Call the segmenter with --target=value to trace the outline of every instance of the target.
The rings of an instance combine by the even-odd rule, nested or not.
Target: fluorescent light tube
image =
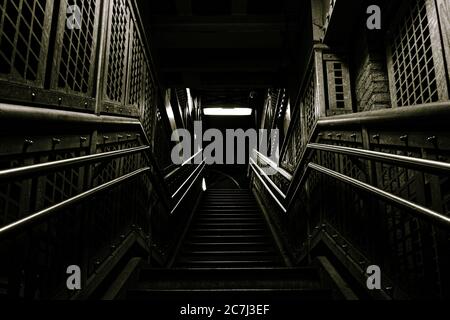
[[[203,111],[205,116],[249,116],[252,114],[253,110],[250,108],[205,108]]]

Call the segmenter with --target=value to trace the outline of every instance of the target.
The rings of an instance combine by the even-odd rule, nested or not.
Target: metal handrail
[[[361,112],[355,113],[322,118],[318,120],[317,125],[321,128],[356,125],[365,125],[374,124],[386,126],[387,125],[397,125],[401,122],[405,121],[410,122],[413,120],[421,120],[416,123],[420,123],[424,126],[430,126],[432,121],[448,124],[448,120],[450,116],[450,101],[443,102],[436,102],[398,108],[394,108],[372,111]],[[422,121],[426,118],[428,121]]]
[[[334,178],[345,183],[353,186],[361,190],[369,193],[388,202],[395,204],[403,208],[413,212],[431,220],[445,227],[450,228],[450,218],[437,212],[400,197],[358,180],[311,162],[308,165],[296,189],[295,194],[296,194],[308,175],[310,169],[311,169]],[[273,193],[263,179],[253,167],[252,168],[257,176],[264,185],[266,189],[285,214],[292,208],[294,197],[290,198],[288,205],[285,207]]]
[[[321,118],[317,120],[313,127],[311,132],[310,141],[316,136],[318,129],[338,128],[343,127],[376,124],[380,126],[397,125],[402,122],[409,122],[414,119],[421,121],[415,123],[421,123],[427,127],[433,122],[440,122],[446,125],[450,116],[450,100],[443,102],[435,102],[399,108],[395,108],[355,113]],[[302,152],[300,158],[301,160],[293,175],[293,179],[286,194],[289,199],[290,195],[294,196],[293,187],[295,178],[300,174],[299,170],[303,170],[307,165],[310,158],[308,154],[309,149],[305,147]],[[422,121],[425,118],[430,121]],[[285,149],[283,145],[283,150]]]
[[[250,161],[258,170],[261,174],[277,192],[283,199],[286,199],[286,196],[278,187],[268,176],[258,165],[253,159],[250,159]]]
[[[136,127],[140,132],[142,138],[147,145],[135,148],[99,154],[52,162],[14,169],[2,171],[0,173],[0,181],[4,180],[20,178],[27,175],[44,173],[53,171],[66,166],[73,166],[94,163],[101,160],[110,159],[144,151],[155,170],[152,171],[159,181],[158,185],[163,189],[161,196],[166,207],[170,207],[167,196],[169,194],[165,179],[151,150],[151,142],[144,129],[141,122],[137,119],[121,117],[98,115],[93,114],[42,108],[38,108],[0,103],[0,122],[22,121],[40,121],[50,123],[84,124],[88,125],[129,126]]]
[[[419,158],[392,154],[368,150],[337,146],[313,143],[307,144],[307,149],[317,151],[317,150],[337,153],[349,155],[374,161],[378,161],[382,162],[395,164],[414,169],[418,169],[426,171],[436,171],[440,173],[450,173],[450,163],[443,162]],[[292,197],[290,197],[289,202],[286,209],[289,210],[293,202],[294,198],[304,181],[311,163],[309,163],[294,191]],[[288,199],[287,194],[283,198]],[[253,161],[256,166],[257,164]],[[278,187],[275,188],[279,190]]]
[[[8,123],[14,121],[20,121],[21,123],[29,121],[37,121],[61,123],[69,123],[78,124],[83,123],[89,125],[122,125],[139,126],[141,121],[131,118],[97,115],[90,113],[85,113],[42,108],[31,107],[20,105],[15,105],[0,103],[0,120]]]
[[[164,177],[164,179],[167,179],[173,175],[181,169],[181,167],[186,166],[184,165],[189,164],[189,162],[200,154],[203,150],[204,149],[202,149],[185,161],[179,166]]]
[[[0,181],[23,178],[34,175],[42,175],[46,173],[53,172],[62,168],[81,166],[99,162],[101,161],[113,159],[146,151],[150,149],[148,145],[138,147],[114,151],[78,157],[74,158],[55,161],[27,166],[16,168],[0,171]]]
[[[434,221],[450,229],[450,218],[443,215],[439,213],[397,196],[391,193],[387,192],[355,179],[327,168],[321,166],[314,163],[309,163],[308,167],[319,172],[327,175],[345,183],[353,186],[359,189],[369,193],[389,202],[400,206],[410,211],[414,212]]]
[[[289,181],[293,180],[292,179],[292,175],[282,168],[278,166],[275,162],[258,151],[259,150],[254,149],[253,152],[264,162],[270,166],[279,173],[285,178]]]
[[[431,218],[440,223],[449,226],[450,219],[438,213],[423,207],[404,199],[362,182],[320,166],[316,164],[307,162],[310,158],[307,151],[324,151],[331,152],[353,156],[364,159],[381,162],[394,164],[414,169],[448,174],[450,171],[450,163],[399,155],[375,151],[330,145],[315,143],[309,143],[304,150],[302,154],[301,161],[292,180],[285,198],[288,202],[286,207],[278,200],[256,170],[252,167],[255,172],[266,188],[282,209],[285,212],[289,211],[293,204],[295,197],[305,181],[310,169],[314,169],[345,181],[359,188],[375,194],[404,207]],[[316,128],[322,127],[369,123],[381,121],[400,115],[399,110],[383,110],[356,114],[339,116],[321,119],[318,122]],[[434,103],[421,105],[408,108],[402,108],[402,119],[414,117],[421,117],[432,114],[436,119],[445,115],[450,115],[450,102],[444,102],[442,103]],[[296,184],[295,189],[292,189],[296,175],[304,167],[300,181]]]
[[[197,167],[189,176],[181,185],[172,195],[171,197],[172,199],[176,197],[177,195],[190,180],[195,173],[201,168],[204,163],[205,165],[205,160],[203,160],[201,164],[198,166]]]
[[[24,218],[1,228],[0,229],[0,239],[12,233],[18,232],[26,228],[33,226],[52,215],[63,209],[78,203],[84,200],[92,197],[99,193],[110,189],[116,186],[132,179],[143,174],[151,171],[151,167],[145,167],[101,185],[91,189],[78,195],[45,209]]]
[[[268,185],[267,185],[265,181],[255,168],[256,164],[250,164],[250,166],[254,172],[255,174],[264,186],[271,196],[276,202],[280,208],[281,208],[284,213],[287,213],[287,210],[280,201],[274,194],[270,189]]]
[[[311,143],[306,146],[310,149],[330,152],[348,155],[375,161],[379,161],[396,164],[414,169],[419,169],[435,171],[446,173],[450,173],[450,163],[443,162],[425,159],[407,156],[398,155],[375,151],[346,147],[314,143]]]
[[[199,167],[200,169],[198,173],[189,186],[186,190],[183,195],[179,200],[176,205],[172,208],[171,213],[172,214],[177,210],[178,206],[182,203],[184,199],[187,195],[196,181],[197,181],[199,177],[206,165],[206,161],[204,159],[203,161],[198,167],[196,170],[196,172]],[[189,181],[188,179],[187,181]]]
[[[98,115],[90,113],[85,113],[72,111],[43,108],[29,107],[29,106],[0,103],[0,122],[8,123],[16,121],[24,122],[39,121],[50,123],[61,123],[78,125],[82,124],[96,126],[125,126],[136,127],[140,132],[145,144],[151,145],[151,141],[147,135],[141,123],[138,119],[132,118],[113,116]],[[151,164],[155,168],[154,172],[161,183],[162,188],[167,192],[167,186],[163,185],[164,178],[151,150],[149,149],[147,153],[146,153]]]

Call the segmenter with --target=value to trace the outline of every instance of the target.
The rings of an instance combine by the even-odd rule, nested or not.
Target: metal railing
[[[266,175],[259,165],[271,165],[263,161],[251,161],[255,179],[253,183],[264,204],[270,211],[283,213],[273,216],[291,247],[295,262],[307,258],[318,238],[333,247],[339,259],[362,284],[365,280],[364,265],[377,264],[386,270],[384,285],[386,296],[392,297],[449,296],[450,278],[445,275],[448,248],[446,241],[450,227],[450,218],[439,202],[449,192],[443,189],[450,176],[450,165],[447,160],[446,137],[442,129],[450,114],[450,102],[445,102],[319,119],[310,141],[305,147],[292,178],[288,180],[277,170],[276,177]],[[285,179],[286,188],[280,188],[279,179]],[[401,133],[394,137],[392,133],[401,128]],[[419,150],[426,150],[422,159]]]
[[[85,156],[81,157],[51,162],[0,171],[0,182],[10,181],[9,180],[29,178],[35,175],[41,175],[56,171],[60,169],[64,169],[96,163],[147,151],[151,148],[148,146],[134,148]],[[63,209],[94,196],[98,193],[107,190],[138,176],[147,173],[151,173],[151,167],[145,167],[96,187],[48,208],[32,214],[20,220],[0,228],[0,239],[5,237],[14,232],[18,232],[37,223],[41,222],[47,217]],[[172,200],[178,200],[175,204],[169,208],[171,214],[174,213],[190,191],[192,187],[202,173],[205,166],[205,161],[202,162],[183,183],[171,197]],[[181,197],[176,196],[184,189],[184,192]],[[186,184],[189,187],[185,188]]]
[[[26,295],[35,295],[35,290],[39,287],[41,297],[51,298],[60,291],[67,293],[64,287],[65,268],[71,264],[79,262],[86,276],[93,277],[101,263],[121,245],[129,232],[134,231],[143,239],[154,261],[160,264],[169,256],[172,243],[178,235],[188,210],[181,210],[186,207],[191,208],[198,194],[194,194],[194,188],[201,190],[199,180],[203,172],[204,162],[194,168],[186,165],[187,170],[193,169],[172,195],[150,147],[151,142],[138,120],[65,111],[0,104],[0,121],[7,126],[17,123],[46,124],[49,129],[54,125],[65,125],[81,130],[85,129],[124,132],[118,139],[129,135],[130,130],[138,133],[132,143],[125,143],[121,145],[145,144],[134,147],[116,148],[103,147],[109,137],[103,137],[103,144],[90,141],[92,146],[82,145],[75,149],[84,151],[69,152],[69,159],[64,159],[65,148],[75,148],[77,144],[50,150],[48,158],[40,157],[42,163],[26,165],[29,161],[18,161],[17,167],[0,170],[0,186],[3,191],[22,183],[31,186],[21,192],[29,192],[30,203],[27,210],[17,215],[4,215],[5,221],[0,228],[0,254],[12,262],[0,265],[0,275],[5,276],[7,272],[31,273],[49,283],[38,286],[18,274],[8,276],[10,282],[8,291],[11,297],[19,296],[19,286],[26,287]],[[49,179],[55,179],[55,189],[59,180],[79,186],[70,191],[64,187],[59,187],[62,194],[47,199],[46,193],[52,186],[47,187]],[[44,260],[50,264],[37,269],[32,266],[39,262],[28,256],[27,252],[42,256],[39,250],[44,247],[49,252]],[[34,158],[36,148],[21,155]],[[46,196],[45,202],[33,199]],[[62,154],[63,160],[57,160],[56,154]],[[8,270],[4,270],[10,263],[14,263]],[[177,176],[181,172],[174,172],[172,176]],[[23,247],[31,248],[23,251]]]
[[[310,150],[318,150],[349,155],[373,161],[378,161],[395,164],[423,171],[436,171],[450,175],[450,163],[446,163],[442,162],[424,159],[372,151],[352,148],[321,144],[308,144],[307,148]],[[372,194],[385,200],[395,203],[416,213],[431,219],[438,223],[450,228],[450,218],[431,210],[374,187],[345,175],[323,167],[312,162],[309,162],[307,168],[312,169],[346,183],[355,186],[359,189]],[[288,199],[286,194],[281,191],[261,168],[257,164],[253,159],[250,159],[252,168],[258,178],[264,185],[269,193],[279,206],[282,211],[286,213],[292,207],[293,199]],[[305,179],[303,176],[296,188],[301,188]],[[271,188],[276,191],[282,199],[278,199],[274,192],[272,192]],[[283,203],[287,203],[286,207]]]
[[[54,205],[50,207],[30,215],[20,220],[0,228],[0,239],[4,239],[12,234],[16,234],[23,231],[28,228],[32,227],[64,209],[68,208],[95,196],[99,193],[111,189],[132,179],[151,171],[151,167],[145,167],[101,185]]]

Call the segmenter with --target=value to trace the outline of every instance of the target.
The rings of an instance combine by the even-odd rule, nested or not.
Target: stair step
[[[257,204],[253,201],[248,201],[236,200],[236,199],[232,201],[218,201],[220,200],[214,201],[207,201],[203,202],[202,206],[217,206],[221,205],[234,206],[238,205],[239,206],[252,206],[257,207]]]
[[[140,275],[140,280],[145,281],[149,280],[168,281],[178,282],[186,280],[191,280],[204,279],[210,281],[215,281],[219,280],[236,282],[262,280],[266,279],[279,280],[288,280],[295,283],[302,282],[306,280],[320,280],[318,269],[311,267],[264,267],[242,268],[214,268],[208,269],[200,268],[173,268],[169,269],[163,268],[153,268],[150,266],[146,265],[141,268]]]
[[[260,214],[260,211],[256,208],[240,208],[220,207],[216,207],[214,208],[201,208],[199,212],[202,213],[236,213],[234,214],[243,213],[251,213]]]
[[[227,216],[212,217],[208,216],[199,216],[195,221],[203,223],[207,223],[212,222],[212,223],[225,222],[236,222],[236,223],[240,222],[244,223],[251,222],[264,222],[263,218],[258,216],[250,217],[243,216],[239,215],[237,215],[233,217]]]
[[[205,212],[197,215],[197,218],[202,219],[209,218],[213,219],[218,218],[224,218],[228,219],[241,218],[252,218],[252,219],[256,218],[260,218],[262,217],[260,213],[256,212],[246,212],[240,213],[228,212],[216,213],[218,212],[213,213],[211,212]]]
[[[250,190],[226,189],[207,190],[199,209],[195,215],[185,240],[180,250],[176,265],[190,267],[196,266],[204,268],[209,266],[214,267],[227,266],[228,268],[234,266],[244,267],[248,265],[255,266],[272,266],[281,264],[280,258],[255,198]]]
[[[196,266],[200,267],[205,266],[205,267],[218,266],[273,266],[279,263],[278,259],[237,259],[233,260],[223,259],[199,260],[192,258],[188,259],[180,259],[177,264],[183,266],[181,265],[190,266]]]
[[[259,208],[255,205],[246,205],[232,204],[228,205],[217,204],[213,205],[202,205],[201,207],[201,211],[203,211],[213,209],[235,209],[240,210],[251,209],[258,210],[259,212]]]
[[[252,192],[248,189],[208,189],[207,193],[216,193],[220,192],[231,193],[248,193]]]
[[[227,261],[221,260],[201,262],[190,259],[185,259],[186,265],[195,265],[196,267],[165,269],[154,269],[148,266],[141,268],[139,284],[128,293],[127,299],[149,299],[153,302],[163,299],[173,302],[179,299],[183,304],[190,303],[196,299],[200,302],[212,301],[216,298],[219,303],[228,300],[227,298],[235,299],[245,304],[246,299],[257,299],[254,301],[274,301],[271,299],[280,299],[280,302],[294,301],[298,304],[299,299],[331,299],[331,292],[321,288],[320,279],[318,269],[309,267],[301,268],[288,268],[266,267],[275,262],[270,260],[248,261]],[[238,267],[245,263],[254,267]],[[258,263],[266,266],[258,267]],[[214,267],[218,265],[227,267]]]
[[[239,254],[228,254],[224,253],[220,254],[214,254],[209,256],[204,254],[192,254],[189,252],[183,252],[178,260],[179,263],[183,263],[183,261],[191,261],[195,263],[208,263],[218,261],[226,261],[230,263],[234,263],[247,262],[251,263],[256,262],[256,263],[267,262],[278,262],[280,258],[272,252],[267,252],[264,254],[255,255]]]
[[[210,229],[215,228],[213,229],[220,228],[220,229],[227,228],[231,228],[229,229],[235,228],[240,230],[243,228],[253,228],[251,229],[257,228],[265,231],[264,226],[265,224],[261,221],[235,221],[237,220],[229,221],[220,221],[212,220],[214,221],[203,222],[199,222],[199,221],[194,224],[194,228],[197,229]]]
[[[275,252],[272,250],[236,250],[237,247],[232,247],[230,246],[229,250],[210,251],[206,250],[187,250],[182,253],[183,256],[203,256],[207,255],[212,256],[220,256],[227,255],[231,257],[236,256],[240,256],[242,255],[247,257],[251,257],[256,256],[258,257],[270,255],[270,256],[274,256]]]
[[[204,196],[209,197],[246,197],[254,199],[254,195],[251,193],[208,193]]]
[[[242,229],[234,228],[222,228],[218,227],[220,228],[196,228],[192,229],[191,233],[194,235],[203,235],[207,233],[218,235],[240,235],[244,236],[255,235],[261,234],[259,235],[264,235],[266,234],[266,230],[261,228],[240,228]]]
[[[213,243],[209,242],[209,243],[189,241],[185,243],[186,247],[193,248],[203,248],[207,250],[208,249],[214,248],[216,250],[221,250],[221,248],[228,248],[231,246],[236,246],[242,249],[246,249],[251,248],[255,250],[257,249],[255,248],[266,248],[271,247],[271,243],[262,241],[260,242],[217,242]]]
[[[237,199],[242,200],[255,201],[255,198],[251,195],[208,195],[203,198],[206,200],[216,200],[223,201],[221,200],[232,201]]]
[[[228,241],[232,239],[242,240],[259,239],[265,239],[263,240],[269,239],[267,235],[245,235],[239,234],[217,235],[200,235],[196,234],[198,235],[191,235],[190,239],[196,239],[204,241],[205,243],[212,242],[217,242],[217,241],[221,242],[221,240]]]
[[[153,306],[158,307],[169,304],[177,306],[189,304],[194,305],[204,305],[205,300],[212,304],[222,305],[224,301],[239,301],[240,304],[254,304],[263,301],[270,304],[278,304],[285,305],[288,303],[297,304],[301,301],[319,301],[331,299],[331,294],[329,290],[321,289],[295,289],[291,290],[269,289],[243,289],[239,290],[233,289],[216,290],[205,289],[195,290],[189,289],[185,290],[181,289],[177,290],[156,290],[141,288],[143,289],[131,290],[128,294],[127,299],[134,300],[145,300],[147,304],[151,305],[153,311]],[[225,310],[219,310],[223,313]]]

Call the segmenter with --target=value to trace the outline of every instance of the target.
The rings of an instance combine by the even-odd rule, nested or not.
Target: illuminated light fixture
[[[204,115],[209,116],[249,116],[252,114],[253,110],[250,108],[205,108],[204,111]]]
[[[207,190],[206,182],[205,178],[203,178],[202,183],[202,190],[205,191]]]

